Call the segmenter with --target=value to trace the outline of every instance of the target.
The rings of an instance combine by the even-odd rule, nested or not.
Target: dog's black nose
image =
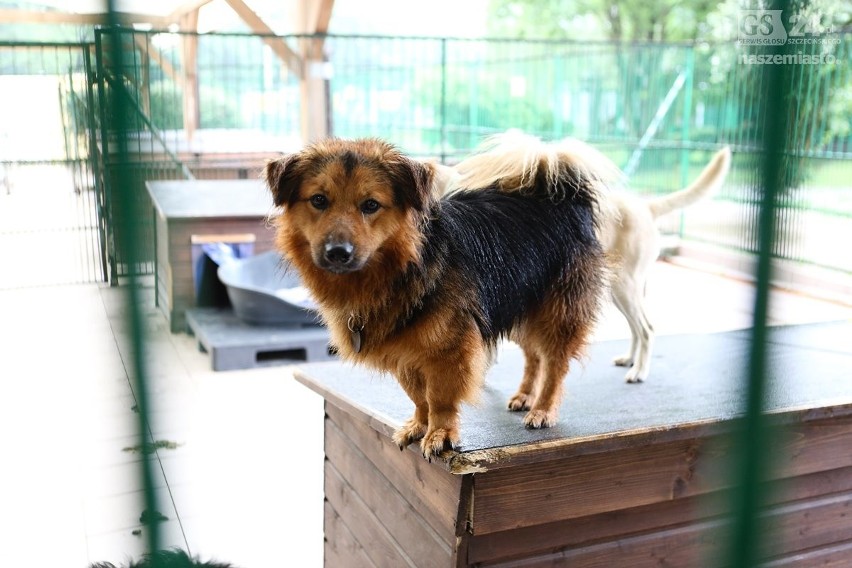
[[[325,260],[331,264],[341,266],[347,264],[352,260],[353,256],[354,248],[352,244],[347,242],[341,243],[327,243],[325,246]]]

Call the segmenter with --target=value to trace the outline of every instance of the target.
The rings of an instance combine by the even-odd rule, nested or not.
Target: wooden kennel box
[[[297,379],[325,397],[325,564],[332,567],[555,566],[590,567],[715,567],[728,542],[731,444],[742,404],[750,335],[744,332],[658,338],[652,377],[642,385],[625,385],[622,370],[608,364],[626,345],[624,341],[593,345],[588,363],[571,372],[560,425],[545,431],[524,430],[521,415],[503,409],[522,373],[522,354],[513,348],[502,348],[479,404],[462,412],[462,449],[444,460],[425,461],[414,446],[401,453],[389,437],[394,428],[408,418],[414,408],[392,378],[340,363],[317,363],[298,368]],[[852,566],[852,351],[850,323],[781,327],[771,333],[769,358],[772,377],[766,406],[777,426],[771,451],[775,459],[762,516],[767,520],[763,556],[771,567]]]
[[[274,231],[265,220],[273,209],[272,196],[261,179],[249,180],[229,180],[147,181],[146,186],[152,202],[155,228],[155,262],[156,302],[169,320],[171,332],[187,331],[185,311],[196,306],[196,286],[194,274],[193,247],[203,242],[225,241],[252,242],[254,255],[273,249]]]

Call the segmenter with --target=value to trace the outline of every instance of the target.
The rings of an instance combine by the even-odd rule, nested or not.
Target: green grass
[[[794,206],[805,209],[817,210],[831,215],[852,216],[852,160],[816,158],[807,158],[804,163],[805,173],[804,180],[794,195]],[[638,168],[629,181],[629,188],[643,194],[663,194],[680,189],[698,176],[713,154],[709,151],[690,151],[686,177],[682,173],[679,150],[651,150],[646,151]],[[754,154],[734,154],[732,168],[721,194],[721,198],[736,201],[750,198],[743,192],[743,188],[753,188],[759,181],[759,165]],[[603,148],[604,152],[619,165],[623,166],[630,156],[626,150]]]
[[[807,185],[815,187],[834,188],[840,188],[848,190],[852,187],[852,160],[834,159],[810,159],[810,170],[808,173]]]

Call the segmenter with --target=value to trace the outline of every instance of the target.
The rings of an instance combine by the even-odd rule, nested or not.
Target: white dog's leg
[[[646,315],[641,300],[638,306],[638,319],[640,326],[640,330],[637,350],[634,356],[633,366],[630,368],[625,377],[626,382],[631,383],[642,382],[649,376],[654,335],[653,329]]]
[[[635,323],[634,319],[630,317],[630,310],[624,304],[622,300],[624,293],[616,289],[619,283],[615,283],[611,291],[613,302],[625,318],[629,327],[631,335],[629,350],[624,355],[616,357],[613,362],[616,366],[627,367],[632,366],[638,345],[637,339],[639,331]]]
[[[629,383],[643,382],[648,376],[650,369],[650,357],[653,340],[653,329],[644,310],[644,285],[629,277],[621,277],[612,287],[611,291],[615,305],[625,317],[631,330],[631,343],[629,353],[614,360],[615,365],[631,367],[625,376],[625,380]]]

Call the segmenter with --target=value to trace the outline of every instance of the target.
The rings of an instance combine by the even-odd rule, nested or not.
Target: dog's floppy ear
[[[409,158],[405,156],[400,156],[389,164],[389,171],[394,190],[395,202],[405,208],[412,208],[419,212],[424,211],[435,197],[433,193],[433,184],[434,168],[430,165]]]
[[[294,153],[268,162],[264,168],[263,176],[273,196],[274,204],[279,207],[288,204],[292,204],[298,197],[298,192],[302,176],[300,165],[300,154]]]

